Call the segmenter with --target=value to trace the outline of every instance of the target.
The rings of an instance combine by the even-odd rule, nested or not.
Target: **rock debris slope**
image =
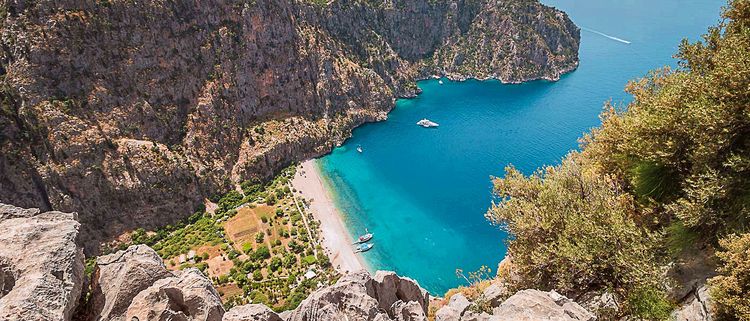
[[[154,228],[188,216],[203,199],[242,180],[270,178],[273,172],[294,161],[323,154],[350,135],[351,129],[365,122],[383,120],[397,98],[416,95],[415,79],[444,74],[452,78],[496,78],[508,83],[540,79],[555,80],[578,65],[579,30],[563,12],[530,0],[401,0],[389,1],[335,0],[330,2],[291,0],[218,0],[196,1],[57,0],[53,1],[8,1],[0,17],[0,61],[2,65],[0,127],[0,200],[17,206],[80,212],[81,232],[87,252],[96,252],[97,243],[138,227]]]

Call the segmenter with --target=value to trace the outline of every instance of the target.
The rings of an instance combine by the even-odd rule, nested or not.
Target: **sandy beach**
[[[361,257],[354,253],[352,245],[353,241],[349,235],[339,212],[326,188],[313,160],[304,161],[298,168],[292,184],[297,191],[296,196],[309,201],[310,205],[309,209],[315,218],[321,222],[322,244],[334,267],[341,273],[357,271],[365,269],[365,265]]]

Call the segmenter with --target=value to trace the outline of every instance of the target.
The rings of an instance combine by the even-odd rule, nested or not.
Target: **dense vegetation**
[[[623,109],[608,104],[602,116],[602,126],[582,139],[582,151],[571,153],[558,166],[543,168],[527,178],[510,166],[504,179],[494,179],[498,201],[486,215],[506,228],[516,237],[509,241],[509,251],[520,278],[510,282],[515,286],[556,289],[574,297],[595,290],[613,291],[624,304],[620,312],[644,319],[666,319],[675,303],[667,299],[673,280],[664,277],[670,267],[678,265],[682,259],[701,253],[711,254],[715,248],[724,249],[718,255],[724,265],[717,269],[720,274],[712,283],[721,317],[728,320],[748,320],[750,281],[747,264],[750,221],[750,0],[733,0],[723,12],[724,20],[696,43],[683,42],[676,57],[680,59],[679,68],[658,70],[628,85],[627,90],[635,99]]]
[[[339,276],[318,244],[318,223],[310,217],[307,224],[296,205],[305,207],[303,199],[296,200],[288,180],[295,174],[293,166],[281,172],[273,181],[263,184],[247,181],[239,185],[242,191],[232,190],[214,197],[211,202],[216,204],[214,211],[201,210],[179,223],[155,231],[135,230],[130,236],[130,242],[119,243],[117,249],[123,249],[132,244],[147,244],[158,252],[170,269],[198,268],[212,280],[227,307],[250,303],[263,303],[279,311],[294,309],[313,290],[319,286],[333,284]],[[303,275],[312,270],[316,277],[308,278]]]

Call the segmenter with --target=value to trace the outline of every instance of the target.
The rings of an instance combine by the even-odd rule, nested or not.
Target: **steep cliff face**
[[[396,98],[416,95],[414,80],[439,73],[459,80],[466,77],[497,78],[507,83],[536,79],[554,79],[576,67],[579,32],[565,14],[531,0],[384,1],[340,0],[323,5],[291,0],[127,1],[62,0],[38,1],[8,0],[2,10],[2,106],[0,116],[0,200],[21,206],[80,212],[83,238],[98,242],[138,226],[148,228],[164,225],[190,213],[204,198],[241,180],[269,178],[275,170],[301,159],[325,153],[349,136],[351,129],[363,123],[385,119]],[[87,250],[95,250],[96,242],[86,242]]]

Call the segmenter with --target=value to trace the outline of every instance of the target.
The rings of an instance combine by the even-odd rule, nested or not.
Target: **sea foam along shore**
[[[292,183],[297,195],[309,201],[309,209],[321,224],[322,244],[334,267],[341,273],[353,272],[366,269],[363,259],[353,251],[353,241],[348,232],[340,212],[336,207],[332,196],[326,187],[318,167],[314,160],[308,160],[299,165]]]

